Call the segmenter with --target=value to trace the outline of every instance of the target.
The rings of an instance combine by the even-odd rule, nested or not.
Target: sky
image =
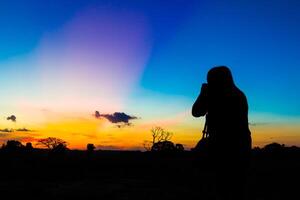
[[[56,137],[66,140],[71,149],[85,149],[87,143],[94,143],[98,149],[143,149],[144,142],[151,139],[151,128],[159,126],[173,133],[172,141],[183,144],[186,149],[193,147],[201,137],[204,119],[191,117],[191,108],[200,91],[201,84],[206,81],[207,71],[214,66],[223,65],[230,67],[237,85],[248,97],[250,129],[252,133],[253,146],[263,146],[272,142],[300,146],[300,59],[299,55],[300,39],[300,2],[296,0],[230,0],[226,1],[216,0],[205,1],[197,0],[89,0],[44,0],[2,0],[0,7],[0,144],[12,139],[36,144],[39,139],[47,137]]]

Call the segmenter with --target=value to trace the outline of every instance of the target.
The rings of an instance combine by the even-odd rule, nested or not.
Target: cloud
[[[122,128],[126,126],[132,126],[132,123],[126,123],[122,124],[117,124],[116,127],[118,128]]]
[[[135,116],[132,116],[128,115],[123,112],[116,112],[112,114],[100,114],[100,112],[99,111],[95,111],[95,117],[97,118],[101,118],[101,117],[105,118],[111,122],[112,123],[117,124],[117,127],[120,128],[126,126],[130,126],[133,124],[129,122],[130,120],[139,119]]]
[[[3,128],[5,129],[0,129],[0,132],[4,132],[9,133],[17,131],[18,132],[31,132],[32,130],[25,128],[12,129],[11,127],[11,129],[7,128]]]
[[[15,131],[24,132],[33,131],[26,128],[18,128],[20,129],[16,129]]]
[[[100,118],[101,116],[99,112],[100,111],[95,111],[95,116],[96,118]]]
[[[7,132],[5,133],[11,132],[15,132],[13,131],[15,130],[6,128],[4,129],[0,129],[0,132]]]
[[[23,137],[21,136],[16,139],[18,140],[20,140],[18,141],[26,143],[29,142],[38,142],[39,140],[39,138],[37,138],[29,136],[25,137],[27,136]]]
[[[10,121],[16,122],[16,116],[14,115],[10,115],[12,116],[7,117],[7,120],[12,120]]]
[[[83,136],[90,139],[96,139],[97,137],[97,135],[93,134],[80,133],[74,132],[75,133],[71,133],[71,135],[76,136]]]
[[[129,120],[136,119],[138,118],[134,116],[130,116],[122,112],[123,113],[117,112],[113,113],[115,114],[106,114],[100,115],[103,117],[109,120],[110,122],[115,123],[121,123],[119,122],[129,123]]]

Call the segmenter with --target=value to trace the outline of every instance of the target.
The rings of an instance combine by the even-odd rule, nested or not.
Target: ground
[[[0,193],[2,197],[6,196],[14,199],[27,197],[41,199],[67,199],[71,198],[90,199],[114,199],[123,200],[141,199],[145,200],[160,199],[213,199],[215,193],[214,188],[214,173],[205,167],[205,161],[200,159],[191,152],[187,151],[183,152],[161,154],[145,152],[107,151],[97,151],[90,154],[84,151],[70,151],[60,155],[53,155],[43,151],[33,151],[31,152],[0,152],[1,166]],[[295,199],[298,194],[298,183],[300,176],[300,154],[272,154],[254,152],[247,185],[247,193],[248,199],[259,200]]]

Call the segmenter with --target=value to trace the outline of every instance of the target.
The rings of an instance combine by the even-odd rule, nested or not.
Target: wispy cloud
[[[39,138],[37,138],[29,136],[18,136],[20,137],[15,137],[14,139],[19,141],[23,143],[32,142],[38,142]]]
[[[33,131],[26,128],[19,128],[14,131],[24,132],[26,132]]]
[[[23,128],[13,129],[11,128],[3,128],[5,129],[0,129],[0,132],[7,132],[5,133],[12,132],[30,132],[34,131],[26,128]]]
[[[15,132],[13,131],[15,130],[6,128],[4,129],[0,129],[0,132],[7,132],[5,133],[11,132]]]

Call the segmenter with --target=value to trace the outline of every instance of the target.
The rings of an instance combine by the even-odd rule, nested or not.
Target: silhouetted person
[[[217,193],[218,199],[243,199],[247,168],[249,165],[251,150],[251,134],[248,125],[248,106],[246,97],[242,91],[234,84],[233,78],[229,68],[223,66],[211,68],[207,75],[207,83],[202,84],[201,92],[193,106],[192,111],[192,115],[195,117],[206,116],[207,124],[207,129],[209,136],[209,157],[214,170],[216,171],[216,175]]]

